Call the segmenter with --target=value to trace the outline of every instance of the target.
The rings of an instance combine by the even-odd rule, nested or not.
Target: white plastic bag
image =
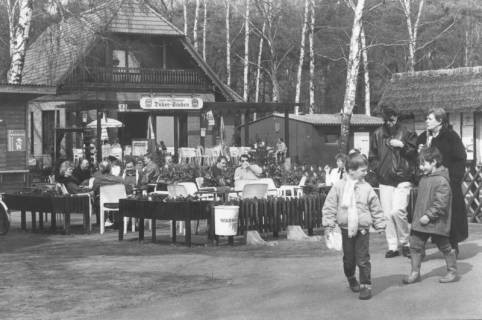
[[[339,228],[337,224],[335,227],[330,229],[330,230],[325,232],[324,236],[325,238],[325,242],[328,249],[338,251],[342,251],[342,237],[340,228]]]

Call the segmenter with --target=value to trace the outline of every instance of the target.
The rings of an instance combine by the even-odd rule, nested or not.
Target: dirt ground
[[[463,244],[459,268],[462,278],[457,284],[439,285],[436,277],[444,275],[444,263],[436,249],[430,249],[423,267],[423,281],[409,288],[400,284],[402,277],[409,269],[409,260],[401,257],[392,259],[384,259],[385,245],[384,238],[376,233],[371,236],[372,270],[374,296],[372,300],[360,302],[347,288],[341,266],[341,253],[327,251],[323,242],[293,242],[281,236],[277,246],[256,247],[243,245],[242,238],[237,238],[234,246],[228,246],[224,239],[219,247],[208,244],[205,235],[194,236],[194,247],[188,248],[182,244],[183,238],[175,246],[169,242],[167,225],[159,226],[157,243],[151,243],[149,238],[140,244],[131,232],[125,241],[119,242],[115,230],[100,236],[97,232],[86,236],[74,227],[73,235],[23,232],[19,230],[19,222],[15,220],[11,231],[5,236],[0,237],[0,319],[279,319],[389,319],[481,319],[482,313],[479,297],[482,289],[482,275],[479,269],[482,260],[482,225],[470,225],[470,240]]]

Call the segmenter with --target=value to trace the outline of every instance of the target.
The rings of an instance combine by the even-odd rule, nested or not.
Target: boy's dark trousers
[[[343,263],[345,276],[348,278],[355,276],[356,266],[359,268],[359,280],[360,284],[371,285],[371,266],[369,252],[369,230],[365,229],[363,230],[359,230],[356,236],[351,238],[348,237],[348,230],[342,228],[342,237],[343,255]]]

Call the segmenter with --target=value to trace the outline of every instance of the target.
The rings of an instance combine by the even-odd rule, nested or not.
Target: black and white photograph
[[[11,320],[175,320],[317,319],[482,320],[482,52],[482,0],[0,0],[0,319]]]

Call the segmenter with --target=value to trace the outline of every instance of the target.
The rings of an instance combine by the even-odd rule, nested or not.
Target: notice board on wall
[[[25,130],[8,130],[8,147],[7,151],[12,152],[22,152],[26,151],[26,137]]]

